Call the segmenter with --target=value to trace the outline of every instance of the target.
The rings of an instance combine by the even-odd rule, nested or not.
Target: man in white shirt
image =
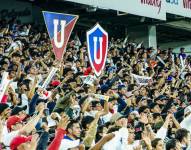
[[[61,143],[60,148],[60,150],[68,150],[69,148],[72,149],[70,148],[75,148],[75,150],[78,150],[78,148],[77,148],[80,144],[80,139],[79,139],[81,134],[81,130],[79,122],[77,121],[72,120],[68,125],[67,128],[68,134],[64,136],[64,138]]]

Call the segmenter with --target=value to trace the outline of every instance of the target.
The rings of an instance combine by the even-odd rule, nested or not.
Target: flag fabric
[[[181,68],[181,72],[183,72],[186,67],[185,66],[185,61],[182,56],[181,54],[180,56]]]
[[[76,34],[74,38],[75,44],[77,46],[81,46],[82,44],[80,40],[78,35]]]
[[[91,66],[93,69],[97,77],[101,75],[101,73],[104,69],[107,56],[108,46],[108,33],[98,24],[96,24],[92,29],[87,32],[87,41],[88,53],[89,59]]]
[[[87,75],[89,76],[81,76],[81,78],[83,81],[83,83],[88,85],[93,86],[94,84],[94,80],[95,82],[96,77],[92,75]],[[85,78],[85,79],[84,80],[84,78]]]
[[[136,49],[142,48],[141,47],[143,43],[143,41],[137,45]]]
[[[58,60],[62,60],[63,56],[65,50],[69,39],[72,31],[76,22],[78,18],[78,16],[74,15],[66,14],[51,12],[43,11],[43,14],[45,22],[48,32],[53,48],[53,53],[54,51],[55,56]]]
[[[157,58],[164,66],[165,64],[165,63],[161,58],[160,56],[157,56]]]
[[[51,81],[53,77],[58,69],[58,68],[53,67],[50,72],[48,76],[42,86],[42,88],[46,89],[47,87]]]
[[[142,85],[148,85],[148,83],[153,79],[151,77],[141,76],[134,74],[131,75],[135,78],[135,79],[137,83],[137,84]]]
[[[155,49],[150,55],[151,58],[157,54],[157,50]]]
[[[128,40],[129,36],[127,35],[123,42],[123,47],[124,49]]]

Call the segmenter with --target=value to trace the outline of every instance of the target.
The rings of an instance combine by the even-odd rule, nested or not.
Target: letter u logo
[[[58,26],[59,20],[58,19],[54,19],[53,21],[54,27],[54,41],[55,45],[57,48],[61,48],[63,46],[64,42],[64,30],[66,22],[65,20],[61,20],[61,32],[60,30],[61,34],[60,32],[61,36],[60,41],[58,41],[58,33],[57,29],[58,31]]]
[[[98,37],[93,37],[94,45],[94,60],[96,64],[100,64],[102,60],[102,46],[103,38],[101,37],[99,37],[99,43],[100,47],[99,45],[100,49],[100,55],[98,59],[97,54],[97,50],[96,52],[97,48],[97,45]]]

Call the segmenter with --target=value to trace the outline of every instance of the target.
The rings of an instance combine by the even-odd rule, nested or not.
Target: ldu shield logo
[[[108,45],[108,33],[98,24],[96,24],[92,29],[87,32],[87,43],[89,59],[92,68],[93,68],[96,75],[96,76],[100,76],[101,73],[105,66],[106,59],[107,55]]]
[[[71,33],[76,22],[78,18],[78,16],[74,15],[57,13],[53,12],[51,12],[43,11],[43,14],[45,22],[49,35],[53,48],[53,53],[54,51],[55,57],[59,60],[63,59],[62,58]]]

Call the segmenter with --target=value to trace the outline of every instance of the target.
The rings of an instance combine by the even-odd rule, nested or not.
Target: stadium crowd
[[[1,94],[3,87],[6,83],[2,83],[4,74],[8,71],[8,77],[5,81],[9,81],[5,91],[1,98],[0,109],[0,150],[83,150],[87,149],[94,150],[191,150],[191,140],[190,136],[191,128],[191,57],[186,55],[182,47],[179,54],[174,54],[172,47],[167,50],[148,48],[130,41],[124,38],[120,39],[110,38],[107,58],[105,68],[100,77],[94,78],[91,84],[84,84],[84,78],[94,76],[94,73],[90,66],[88,59],[87,47],[85,42],[81,44],[75,39],[69,41],[62,62],[55,60],[48,34],[39,30],[38,27],[22,24],[18,20],[0,20],[0,64]],[[46,89],[41,87],[53,66],[59,69]],[[150,80],[145,80],[145,77],[150,77]],[[109,96],[108,100],[103,96]],[[138,74],[139,78],[134,76]]]

